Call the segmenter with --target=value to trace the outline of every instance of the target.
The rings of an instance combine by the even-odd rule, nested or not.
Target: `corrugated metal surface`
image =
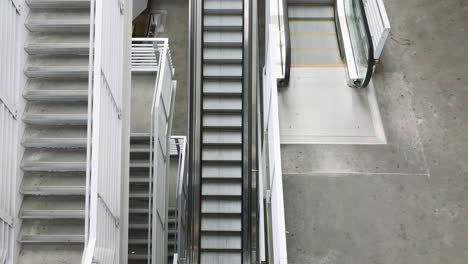
[[[14,234],[13,225],[15,208],[17,159],[18,135],[18,121],[16,120],[17,108],[17,99],[19,95],[19,91],[18,83],[21,70],[20,67],[20,49],[18,46],[18,30],[21,23],[20,18],[15,6],[11,0],[0,0],[0,108],[0,264],[13,264],[13,258]]]

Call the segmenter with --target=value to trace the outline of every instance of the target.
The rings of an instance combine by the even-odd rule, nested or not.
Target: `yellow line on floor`
[[[298,68],[331,68],[335,67],[339,68],[340,67],[344,67],[344,64],[340,63],[304,63],[302,64],[291,64],[291,67]]]

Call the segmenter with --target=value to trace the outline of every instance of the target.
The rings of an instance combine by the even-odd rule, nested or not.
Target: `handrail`
[[[277,82],[277,86],[280,88],[285,88],[289,86],[290,77],[291,59],[291,51],[289,22],[288,9],[288,0],[282,0],[283,14],[283,24],[284,28],[283,29],[285,50],[284,73],[284,74],[283,78],[278,79]],[[281,23],[278,24],[281,26]],[[282,39],[281,37],[280,40]]]
[[[367,17],[366,10],[365,11],[363,0],[357,0],[360,6],[361,11],[363,18],[364,26],[367,38],[368,48],[368,63],[366,76],[360,88],[368,87],[367,86],[371,79],[374,69],[374,47],[372,38],[371,34]]]
[[[350,87],[363,88],[369,84],[374,68],[374,51],[373,42],[368,23],[363,1],[361,0],[336,0],[335,5],[337,25],[339,33],[340,47],[345,60],[347,70],[348,84]],[[359,55],[363,55],[358,51],[362,48],[358,45],[367,45],[367,59],[365,63],[366,70],[365,75],[360,70],[364,64],[362,61],[359,61]],[[359,23],[359,20],[351,16],[352,10],[349,8],[355,3],[357,3],[362,21],[362,25],[355,25],[352,23]],[[352,32],[354,28],[355,35],[359,33],[357,28],[355,27],[363,26],[365,34],[365,44],[359,42],[361,36],[356,36],[353,42]],[[356,21],[348,21],[348,19],[353,19]]]
[[[265,239],[270,246],[266,247],[268,250],[268,262],[274,264],[287,264],[287,259],[286,232],[285,227],[282,176],[281,153],[279,128],[278,97],[277,78],[280,74],[275,66],[280,59],[281,54],[275,47],[278,42],[277,26],[270,24],[268,29],[271,34],[267,40],[265,67],[263,79],[263,91],[262,95],[263,105],[262,113],[263,119],[262,133],[264,137],[261,142],[260,159],[262,163],[259,169],[260,179],[258,188],[260,193],[265,191],[265,207],[261,207],[261,213],[265,210],[264,217],[268,219],[266,228],[262,234],[268,239]]]

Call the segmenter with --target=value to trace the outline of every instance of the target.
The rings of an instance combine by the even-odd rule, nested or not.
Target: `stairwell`
[[[133,133],[131,136],[130,159],[130,190],[129,213],[129,229],[128,260],[128,264],[140,264],[147,263],[148,253],[148,227],[149,199],[152,198],[149,194],[150,143],[150,138],[149,134],[141,133]],[[175,251],[177,223],[177,213],[175,208],[169,208],[168,215],[168,235],[167,239],[168,251],[168,263],[172,263],[173,256]]]
[[[30,10],[25,26],[30,32],[25,47],[28,59],[24,72],[28,79],[23,95],[27,103],[23,119],[26,126],[22,141],[25,151],[21,165],[24,175],[20,191],[24,196],[20,214],[22,224],[19,239],[21,249],[18,263],[80,263],[84,243],[86,145],[87,123],[89,22],[90,0],[25,0]]]

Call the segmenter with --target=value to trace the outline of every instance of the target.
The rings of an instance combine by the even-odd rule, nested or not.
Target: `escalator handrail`
[[[288,7],[288,0],[282,0],[283,10],[283,20],[285,45],[285,55],[284,70],[284,74],[283,78],[277,80],[277,84],[278,88],[284,88],[289,86],[290,75],[291,61],[291,57],[290,36],[289,24]]]
[[[368,64],[366,76],[363,82],[360,87],[361,88],[367,87],[370,81],[373,74],[374,68],[374,49],[373,42],[367,17],[366,11],[365,9],[363,0],[357,0],[360,6],[361,11],[363,18],[364,26],[367,38],[368,46]]]

